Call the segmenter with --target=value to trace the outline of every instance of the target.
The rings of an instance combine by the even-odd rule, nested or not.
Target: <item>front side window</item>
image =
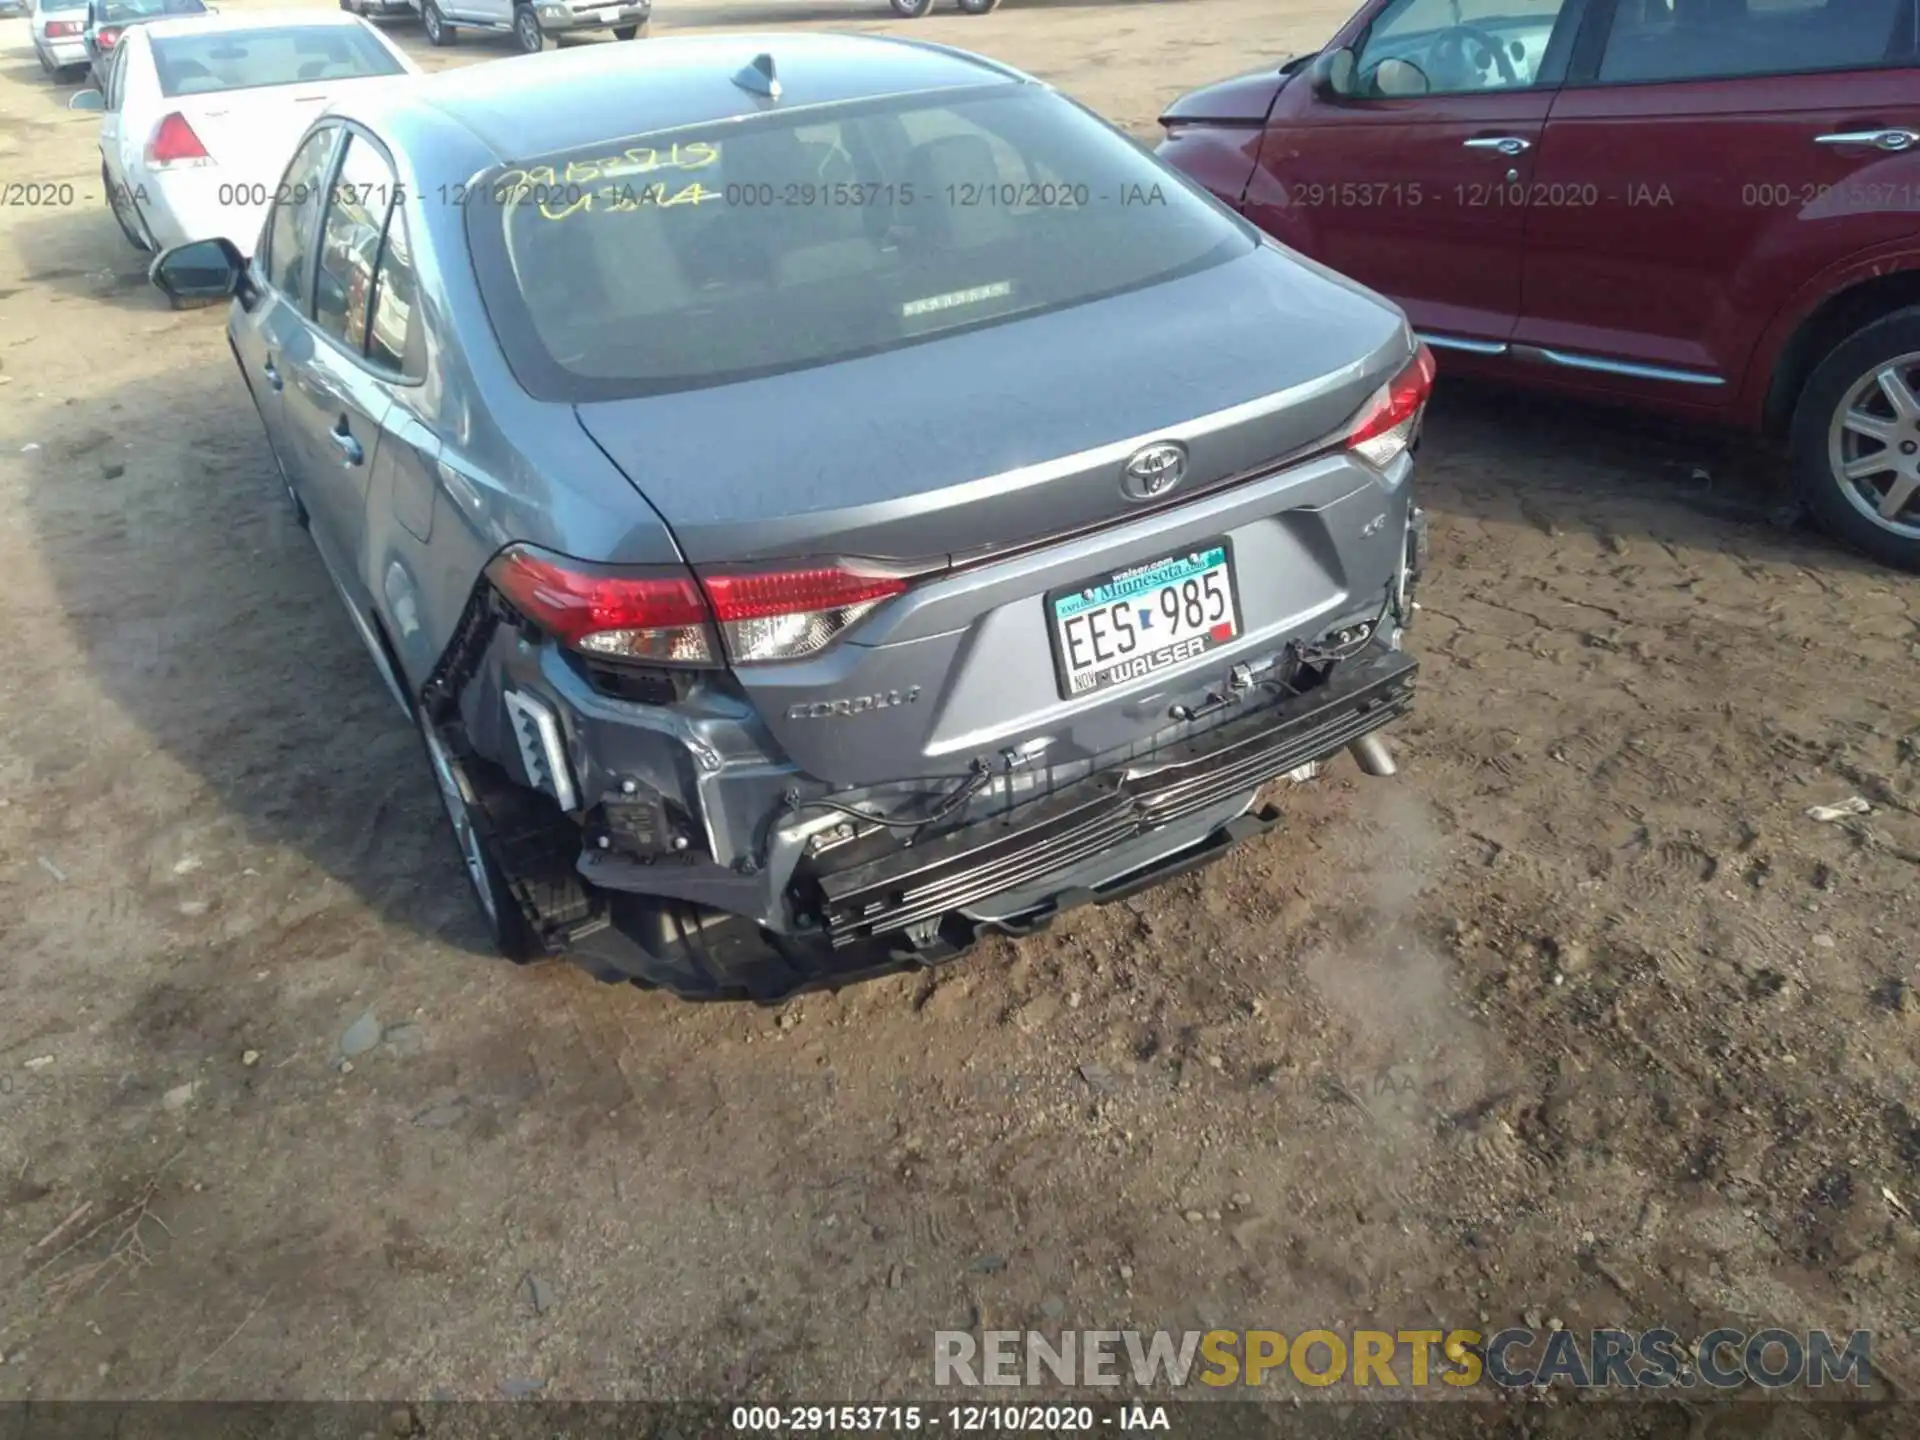
[[[373,277],[388,213],[398,187],[386,157],[360,136],[352,135],[329,194],[322,226],[313,316],[318,327],[357,354],[365,354]]]
[[[1539,82],[1549,41],[1567,9],[1566,0],[1394,0],[1370,26],[1358,49],[1355,72],[1360,97],[1450,94],[1531,87]]]
[[[268,283],[288,297],[301,312],[307,311],[309,296],[306,286],[307,262],[312,255],[323,188],[340,131],[330,125],[313,132],[294,155],[276,190],[274,207],[267,223],[266,271]]]
[[[1747,77],[1872,67],[1913,52],[1914,0],[1618,0],[1598,72],[1599,81],[1623,83]]]
[[[936,98],[914,97],[604,143],[571,155],[482,177],[465,210],[487,304],[517,375],[539,394],[593,399],[694,388],[835,362],[1154,284],[1253,250],[1253,233],[1197,195],[1139,147],[1050,92],[1000,85]]]

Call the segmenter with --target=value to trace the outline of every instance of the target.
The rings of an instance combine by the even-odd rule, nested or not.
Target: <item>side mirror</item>
[[[67,105],[68,110],[79,112],[100,112],[105,110],[104,94],[97,89],[88,88],[79,91],[68,98]]]
[[[149,280],[174,300],[216,300],[240,294],[246,278],[246,264],[237,247],[225,238],[191,242],[168,249],[155,258],[150,267]]]
[[[1353,95],[1356,60],[1354,51],[1348,46],[1320,53],[1310,67],[1309,82],[1316,97],[1329,100],[1344,98]]]
[[[1396,58],[1390,58],[1381,62],[1374,75],[1373,88],[1383,96],[1398,98],[1412,98],[1428,94],[1430,83],[1424,71],[1414,63]]]

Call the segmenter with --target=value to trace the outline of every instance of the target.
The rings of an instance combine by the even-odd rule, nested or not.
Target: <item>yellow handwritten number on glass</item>
[[[667,183],[655,182],[636,190],[632,186],[590,183],[663,170],[696,171],[713,165],[720,157],[719,147],[702,141],[660,149],[634,146],[617,154],[568,162],[560,175],[550,164],[504,170],[491,187],[498,202],[513,205],[533,201],[543,219],[560,220],[595,207],[596,196],[606,209],[622,212],[653,206],[668,208],[723,198],[722,192],[707,188],[697,180],[669,194]]]

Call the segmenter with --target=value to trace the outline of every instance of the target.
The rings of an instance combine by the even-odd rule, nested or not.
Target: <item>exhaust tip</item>
[[[1397,774],[1397,764],[1390,750],[1377,734],[1368,734],[1352,742],[1349,747],[1350,752],[1363,772],[1370,776],[1385,777]]]

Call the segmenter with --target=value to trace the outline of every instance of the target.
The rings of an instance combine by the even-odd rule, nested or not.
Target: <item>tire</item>
[[[527,54],[538,53],[546,47],[547,41],[536,14],[530,5],[522,4],[515,7],[513,26],[514,38],[521,52]]]
[[[143,236],[129,221],[123,202],[118,198],[121,194],[121,188],[114,185],[103,161],[101,169],[103,188],[110,210],[121,232],[131,246],[137,251],[145,255],[154,252]]]
[[[903,18],[921,18],[927,15],[932,8],[933,0],[890,0],[892,8],[896,14]]]
[[[423,0],[421,11],[422,27],[429,44],[437,48],[451,46],[456,42],[457,32],[448,24],[434,0]]]
[[[623,41],[628,41],[640,38],[647,38],[650,28],[650,22],[642,22],[638,24],[614,27],[611,32],[616,40]]]
[[[416,704],[413,710],[428,768],[439,794],[447,821],[447,828],[494,948],[506,958],[520,964],[545,957],[545,949],[530,929],[499,864],[483,819],[477,814],[474,787],[466,768],[429,720],[425,708]]]
[[[1860,329],[1836,346],[1811,372],[1796,405],[1789,437],[1795,485],[1806,508],[1828,533],[1884,564],[1920,573],[1920,306],[1898,311]],[[1842,473],[1849,463],[1859,468],[1852,478]]]
[[[969,15],[984,15],[990,13],[999,7],[1000,0],[959,0],[959,7],[962,12]]]

